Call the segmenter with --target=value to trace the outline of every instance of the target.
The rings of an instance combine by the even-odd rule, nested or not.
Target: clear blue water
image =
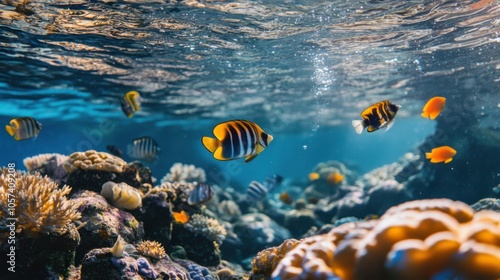
[[[106,145],[112,144],[124,149],[135,138],[146,135],[156,138],[162,150],[159,161],[151,166],[154,176],[160,179],[175,162],[191,163],[208,170],[229,170],[236,164],[239,171],[229,177],[233,184],[247,185],[249,181],[277,173],[292,179],[303,180],[318,162],[337,160],[358,166],[361,173],[395,161],[406,152],[413,149],[434,131],[435,122],[420,117],[421,108],[428,98],[437,95],[447,97],[447,107],[458,112],[466,111],[484,127],[500,128],[500,104],[500,8],[497,1],[403,1],[319,1],[312,3],[305,1],[178,2],[172,3],[135,1],[116,3],[77,1],[74,5],[55,1],[36,1],[15,10],[15,5],[0,5],[0,122],[6,124],[13,117],[32,116],[45,125],[36,140],[16,141],[5,133],[0,133],[0,166],[13,161],[21,169],[23,158],[42,153],[68,153],[89,149],[104,151]],[[201,146],[200,137],[210,135],[215,124],[232,119],[246,119],[256,122],[276,139],[257,159],[247,164],[217,161]],[[366,106],[383,99],[389,99],[403,106],[392,129],[387,132],[356,135],[350,124]],[[119,98],[128,90],[138,90],[144,98],[141,111],[129,120],[120,111]],[[113,128],[103,130],[99,127],[110,122]]]

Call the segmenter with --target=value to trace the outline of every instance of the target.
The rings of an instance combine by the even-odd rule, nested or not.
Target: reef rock
[[[84,191],[74,195],[75,202],[81,206],[78,209],[82,216],[82,221],[87,223],[80,231],[81,239],[81,243],[77,249],[76,260],[78,264],[86,253],[95,248],[111,247],[115,242],[118,235],[122,236],[128,243],[135,243],[144,238],[144,230],[142,224],[130,213],[126,211],[118,209],[108,203],[105,198],[96,193],[89,191]]]
[[[285,240],[291,238],[291,233],[285,228],[276,223],[276,222],[264,214],[258,213],[251,213],[241,216],[240,218],[234,225],[234,232],[245,245],[243,253],[245,255],[253,255],[261,250],[269,247],[278,245]]]

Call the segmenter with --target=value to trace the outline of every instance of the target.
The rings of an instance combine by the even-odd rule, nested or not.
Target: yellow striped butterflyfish
[[[215,159],[220,160],[230,160],[245,157],[245,162],[248,162],[252,160],[268,146],[273,139],[273,137],[265,132],[256,124],[250,121],[242,120],[233,120],[221,123],[215,126],[213,133],[216,138],[208,137],[202,137],[202,142],[205,148],[212,153]]]
[[[121,100],[121,108],[124,114],[129,118],[133,116],[135,112],[139,111],[140,109],[141,96],[140,95],[137,91],[130,91],[125,94]]]
[[[362,133],[363,129],[367,127],[367,132],[372,132],[382,128],[390,129],[393,123],[395,117],[397,113],[401,106],[393,104],[390,100],[384,100],[370,106],[364,110],[361,114],[362,120],[353,120],[352,124],[358,134]]]
[[[10,121],[10,125],[6,125],[6,130],[9,134],[9,135],[14,137],[14,139],[18,141],[34,137],[38,135],[43,126],[37,121],[31,117],[21,117],[19,118],[15,118]]]

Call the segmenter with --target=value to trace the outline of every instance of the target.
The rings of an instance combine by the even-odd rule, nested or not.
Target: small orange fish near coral
[[[288,192],[285,191],[280,194],[279,199],[284,203],[288,205],[289,205],[293,203],[293,199]]]
[[[425,118],[435,119],[441,112],[445,106],[446,98],[437,96],[432,98],[425,104],[421,116]]]
[[[316,172],[311,172],[308,176],[308,177],[310,181],[315,181],[319,179],[320,177],[320,175]]]
[[[186,224],[189,220],[190,216],[183,210],[179,212],[173,212],[174,221],[177,223],[184,224]]]
[[[334,185],[338,184],[344,180],[345,176],[341,174],[338,172],[334,172],[330,174],[329,174],[327,178],[327,182],[332,185]]]
[[[451,162],[453,158],[456,154],[456,150],[448,146],[440,146],[442,147],[434,148],[430,153],[426,153],[426,157],[428,160],[429,158],[431,163],[437,163],[442,162],[447,163]]]

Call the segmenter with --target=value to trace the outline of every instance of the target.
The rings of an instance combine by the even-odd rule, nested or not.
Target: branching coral
[[[161,181],[162,183],[169,182],[206,182],[206,175],[204,169],[198,168],[193,165],[184,164],[180,163],[176,163],[170,168],[170,172],[163,177]]]
[[[346,224],[333,229],[328,234],[310,237],[305,239],[285,256],[273,272],[272,277],[284,279],[431,279],[445,275],[462,279],[500,279],[500,213],[485,211],[474,214],[473,210],[466,204],[445,199],[410,201],[389,209],[380,219]]]
[[[140,243],[136,246],[138,253],[144,256],[156,259],[160,259],[166,256],[166,254],[165,250],[161,244],[156,241],[151,241],[147,240]]]
[[[17,171],[13,173],[8,172],[8,169],[2,168],[0,175],[0,201],[7,202],[9,198],[14,198],[15,204],[14,212],[12,212],[7,203],[0,203],[0,227],[5,227],[8,223],[8,218],[12,218],[11,213],[18,219],[16,223],[17,229],[22,231],[28,235],[35,235],[39,233],[55,233],[64,234],[72,223],[80,218],[80,214],[77,210],[77,205],[71,200],[67,200],[65,196],[71,191],[71,187],[65,186],[61,189],[58,189],[58,185],[47,177],[43,177],[38,174],[34,175]]]
[[[196,234],[203,236],[209,240],[213,241],[220,245],[223,241],[227,233],[225,228],[215,219],[211,218],[198,214],[194,214],[189,221],[185,226],[186,229]]]
[[[68,159],[64,164],[65,170],[69,173],[76,171],[77,169],[88,170],[94,170],[112,172],[120,173],[123,172],[124,168],[128,164],[120,158],[104,152],[98,152],[94,150],[89,150],[84,152],[76,152],[70,155]]]

